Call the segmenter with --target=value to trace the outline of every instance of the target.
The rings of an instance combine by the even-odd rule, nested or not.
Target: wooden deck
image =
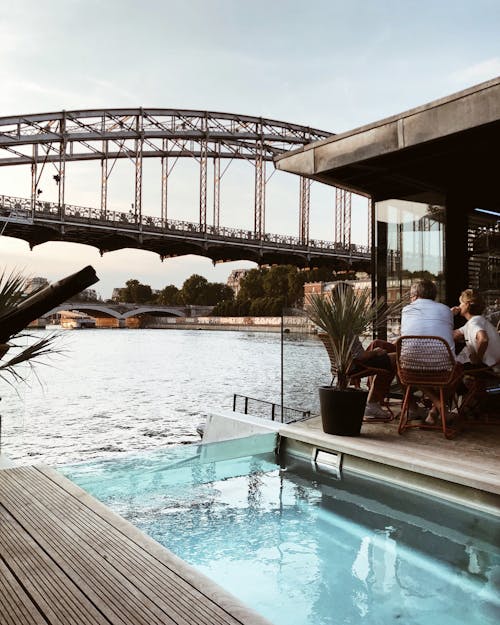
[[[96,624],[119,625],[269,625],[267,621],[254,613],[220,588],[52,469],[44,467],[22,467],[0,470],[0,625],[92,625]]]

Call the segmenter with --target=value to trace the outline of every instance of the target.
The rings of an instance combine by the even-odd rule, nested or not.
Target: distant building
[[[227,280],[227,284],[233,291],[236,298],[239,294],[240,288],[240,283],[243,278],[247,275],[250,269],[236,269],[231,272]]]
[[[79,295],[78,293],[78,298],[82,301],[98,301],[99,299],[99,295],[98,295],[96,290],[94,289],[89,289],[91,288],[83,290]]]
[[[25,295],[29,295],[49,285],[49,281],[43,277],[34,277],[27,280],[26,285],[24,292]]]
[[[121,288],[114,288],[112,292],[112,294],[111,299],[116,302],[119,302],[121,298],[120,294],[121,290]]]
[[[394,303],[403,295],[409,291],[412,281],[410,278],[398,280],[390,278],[387,282],[387,300],[388,304]],[[339,281],[333,281],[331,282],[313,282],[304,284],[304,303],[307,304],[310,294],[316,294],[325,295],[331,292],[334,287]],[[351,285],[356,290],[367,288],[371,288],[371,280],[369,277],[359,280],[347,280],[341,281]]]

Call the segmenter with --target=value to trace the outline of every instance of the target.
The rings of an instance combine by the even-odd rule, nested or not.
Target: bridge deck
[[[0,470],[0,624],[5,625],[158,625],[162,624],[211,625],[266,624],[265,620],[247,609],[221,589],[53,470],[45,467],[23,467]]]
[[[138,248],[158,253],[161,258],[193,254],[209,257],[214,261],[250,260],[262,264],[295,264],[299,266],[327,266],[338,267],[355,263],[369,272],[370,260],[370,251],[366,246],[354,244],[311,239],[306,240],[291,236],[224,227],[162,218],[157,216],[139,215],[110,211],[102,212],[96,208],[67,205],[62,207],[55,203],[38,201],[33,209],[30,199],[0,195],[0,229],[4,235],[25,239],[32,246],[53,240],[60,240],[95,246],[103,252],[127,248]]]

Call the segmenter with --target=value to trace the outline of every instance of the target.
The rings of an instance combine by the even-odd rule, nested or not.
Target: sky
[[[395,114],[500,75],[500,2],[496,0],[311,0],[251,0],[15,0],[2,0],[0,7],[0,116],[92,108],[157,107],[220,111],[266,117],[338,133]],[[168,284],[179,286],[194,272],[212,281],[225,281],[233,268],[255,266],[245,261],[213,265],[209,259],[190,256],[161,261],[154,253],[128,249],[100,255],[93,247],[53,241],[30,250],[26,242],[4,236],[0,238],[0,268],[16,269],[55,280],[92,263],[101,279],[95,288],[105,298],[132,277],[159,290]],[[280,171],[270,180],[266,217],[266,231],[298,235],[298,178]],[[230,181],[222,192],[221,226],[243,227],[252,221],[252,177],[240,166],[232,169]],[[333,239],[333,192],[314,182],[311,192],[311,236]],[[68,188],[70,203],[98,207],[99,174],[89,168],[76,169]],[[197,204],[187,163],[176,170],[174,218],[196,221]],[[29,198],[29,171],[19,167],[0,168],[0,193]],[[118,210],[133,200],[130,184],[132,174],[123,168],[116,176],[114,206]],[[366,235],[366,199],[354,198],[353,241],[362,243]],[[44,199],[56,199],[56,190],[47,184]],[[151,192],[151,209],[145,214],[159,214]]]

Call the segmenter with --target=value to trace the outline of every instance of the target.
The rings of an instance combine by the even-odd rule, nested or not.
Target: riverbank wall
[[[162,318],[148,317],[142,321],[141,327],[151,329],[183,329],[241,331],[272,332],[281,332],[281,317],[166,317]],[[290,316],[284,316],[283,321],[284,332],[305,333],[311,334],[315,333],[315,328],[313,324],[304,317]]]

